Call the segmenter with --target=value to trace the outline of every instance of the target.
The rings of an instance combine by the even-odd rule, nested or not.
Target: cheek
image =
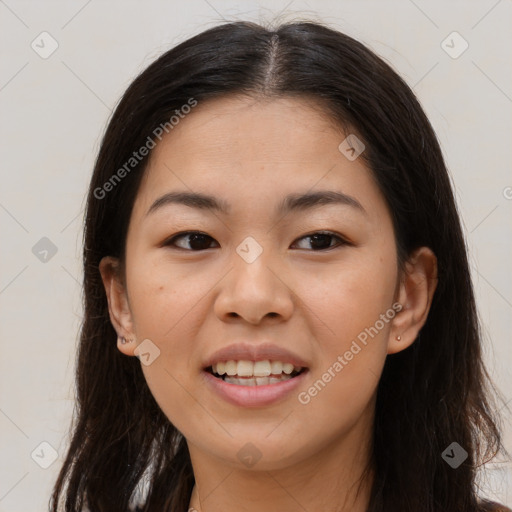
[[[394,252],[382,247],[379,249],[364,250],[351,253],[347,252],[347,258],[328,265],[318,265],[315,272],[301,273],[301,278],[296,281],[297,294],[308,307],[304,311],[306,315],[309,310],[314,312],[312,319],[318,327],[317,331],[324,334],[324,347],[330,347],[329,352],[340,349],[366,329],[374,325],[379,319],[392,306],[397,276]],[[385,329],[380,328],[387,333],[387,324]]]
[[[337,266],[311,278],[303,283],[303,294],[308,290],[309,303],[319,319],[315,321],[323,334],[317,340],[323,350],[308,387],[300,390],[299,402],[307,413],[303,415],[304,420],[313,429],[315,421],[335,423],[348,429],[370,407],[387,354],[387,340],[389,328],[395,313],[391,308],[397,276],[394,248],[384,243],[378,246],[359,251],[355,257],[351,256]]]
[[[299,390],[298,401],[302,410],[303,429],[316,429],[318,424],[336,425],[348,432],[363,414],[371,414],[373,400],[387,355],[388,332],[395,313],[391,307],[393,300],[395,279],[394,262],[378,258],[360,258],[357,264],[340,268],[328,276],[316,276],[303,283],[304,290],[309,289],[310,307],[316,313],[310,317],[315,325],[315,340],[321,351],[307,386]]]
[[[160,257],[148,263],[148,257],[142,264],[142,259],[133,258],[128,273],[127,280],[130,302],[130,307],[135,324],[138,338],[145,337],[152,339],[157,343],[174,339],[173,333],[178,332],[186,324],[190,322],[190,314],[199,303],[204,295],[205,291],[209,289],[209,283],[201,276],[191,271],[192,267],[185,265],[171,265]]]
[[[174,268],[172,273],[169,265],[159,264],[140,266],[134,265],[131,269],[131,278],[128,282],[130,294],[130,306],[135,324],[135,329],[138,340],[149,339],[158,347],[159,356],[148,366],[142,365],[142,370],[153,397],[171,422],[179,429],[188,431],[190,427],[189,415],[184,415],[183,411],[195,410],[196,416],[202,411],[193,409],[197,406],[189,393],[192,371],[197,363],[197,356],[194,342],[202,325],[197,319],[201,314],[201,299],[204,295],[205,288],[193,277],[180,275],[179,269]]]

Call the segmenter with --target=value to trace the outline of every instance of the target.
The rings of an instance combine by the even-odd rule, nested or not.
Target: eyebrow
[[[209,195],[199,193],[185,192],[171,192],[163,195],[154,201],[146,214],[147,215],[165,206],[172,204],[179,204],[198,209],[205,210],[217,211],[221,213],[228,214],[230,210],[229,206],[226,202]]]
[[[323,205],[342,205],[351,207],[365,214],[367,213],[359,201],[358,202],[355,198],[344,193],[330,190],[291,194],[285,197],[277,209],[277,213],[286,214],[293,211],[302,211],[314,208]]]
[[[341,205],[348,206],[360,211],[362,213],[367,214],[361,203],[351,196],[340,192],[329,190],[311,192],[290,194],[283,199],[276,209],[277,214],[284,215],[293,211],[306,211],[322,205]],[[146,213],[148,215],[160,209],[165,206],[173,204],[178,204],[201,210],[208,210],[228,215],[231,209],[229,204],[225,201],[217,198],[213,196],[200,193],[186,192],[170,192],[163,195],[154,201]]]

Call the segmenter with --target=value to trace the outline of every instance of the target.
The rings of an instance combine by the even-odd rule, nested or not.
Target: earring
[[[399,334],[396,338],[397,341],[401,341],[401,337]]]
[[[127,341],[124,337],[120,337],[120,341],[122,345],[123,343],[123,345],[127,343]]]

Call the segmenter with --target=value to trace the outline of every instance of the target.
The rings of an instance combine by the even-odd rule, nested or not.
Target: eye
[[[197,252],[211,248],[212,242],[218,243],[214,239],[205,233],[194,231],[178,233],[161,245],[164,246],[174,246],[188,251]],[[306,240],[310,238],[309,247],[299,247],[299,249],[311,249],[316,252],[343,245],[349,245],[349,242],[334,233],[326,231],[320,231],[302,237],[297,240]],[[338,243],[332,243],[333,241]]]
[[[320,251],[343,245],[349,245],[349,242],[337,235],[331,232],[325,231],[319,231],[305,236],[300,238],[299,240],[304,240],[308,239],[312,240],[306,244],[313,248],[313,251]],[[338,240],[338,242],[333,245],[330,243],[334,240]],[[298,247],[302,249],[308,247]]]
[[[204,250],[210,248],[211,242],[215,240],[208,235],[204,233],[192,231],[193,232],[185,232],[174,236],[170,239],[163,243],[162,246],[176,246],[182,249],[187,250],[195,251],[195,252]],[[181,244],[175,243],[179,240],[185,240]]]

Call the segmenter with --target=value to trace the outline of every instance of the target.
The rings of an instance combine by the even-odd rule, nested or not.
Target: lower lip
[[[281,382],[266,385],[254,386],[245,386],[228,383],[221,379],[214,376],[207,371],[204,371],[206,383],[215,392],[228,402],[234,405],[246,407],[258,407],[271,405],[281,400],[295,390],[302,383],[308,370],[305,370],[295,377]]]

